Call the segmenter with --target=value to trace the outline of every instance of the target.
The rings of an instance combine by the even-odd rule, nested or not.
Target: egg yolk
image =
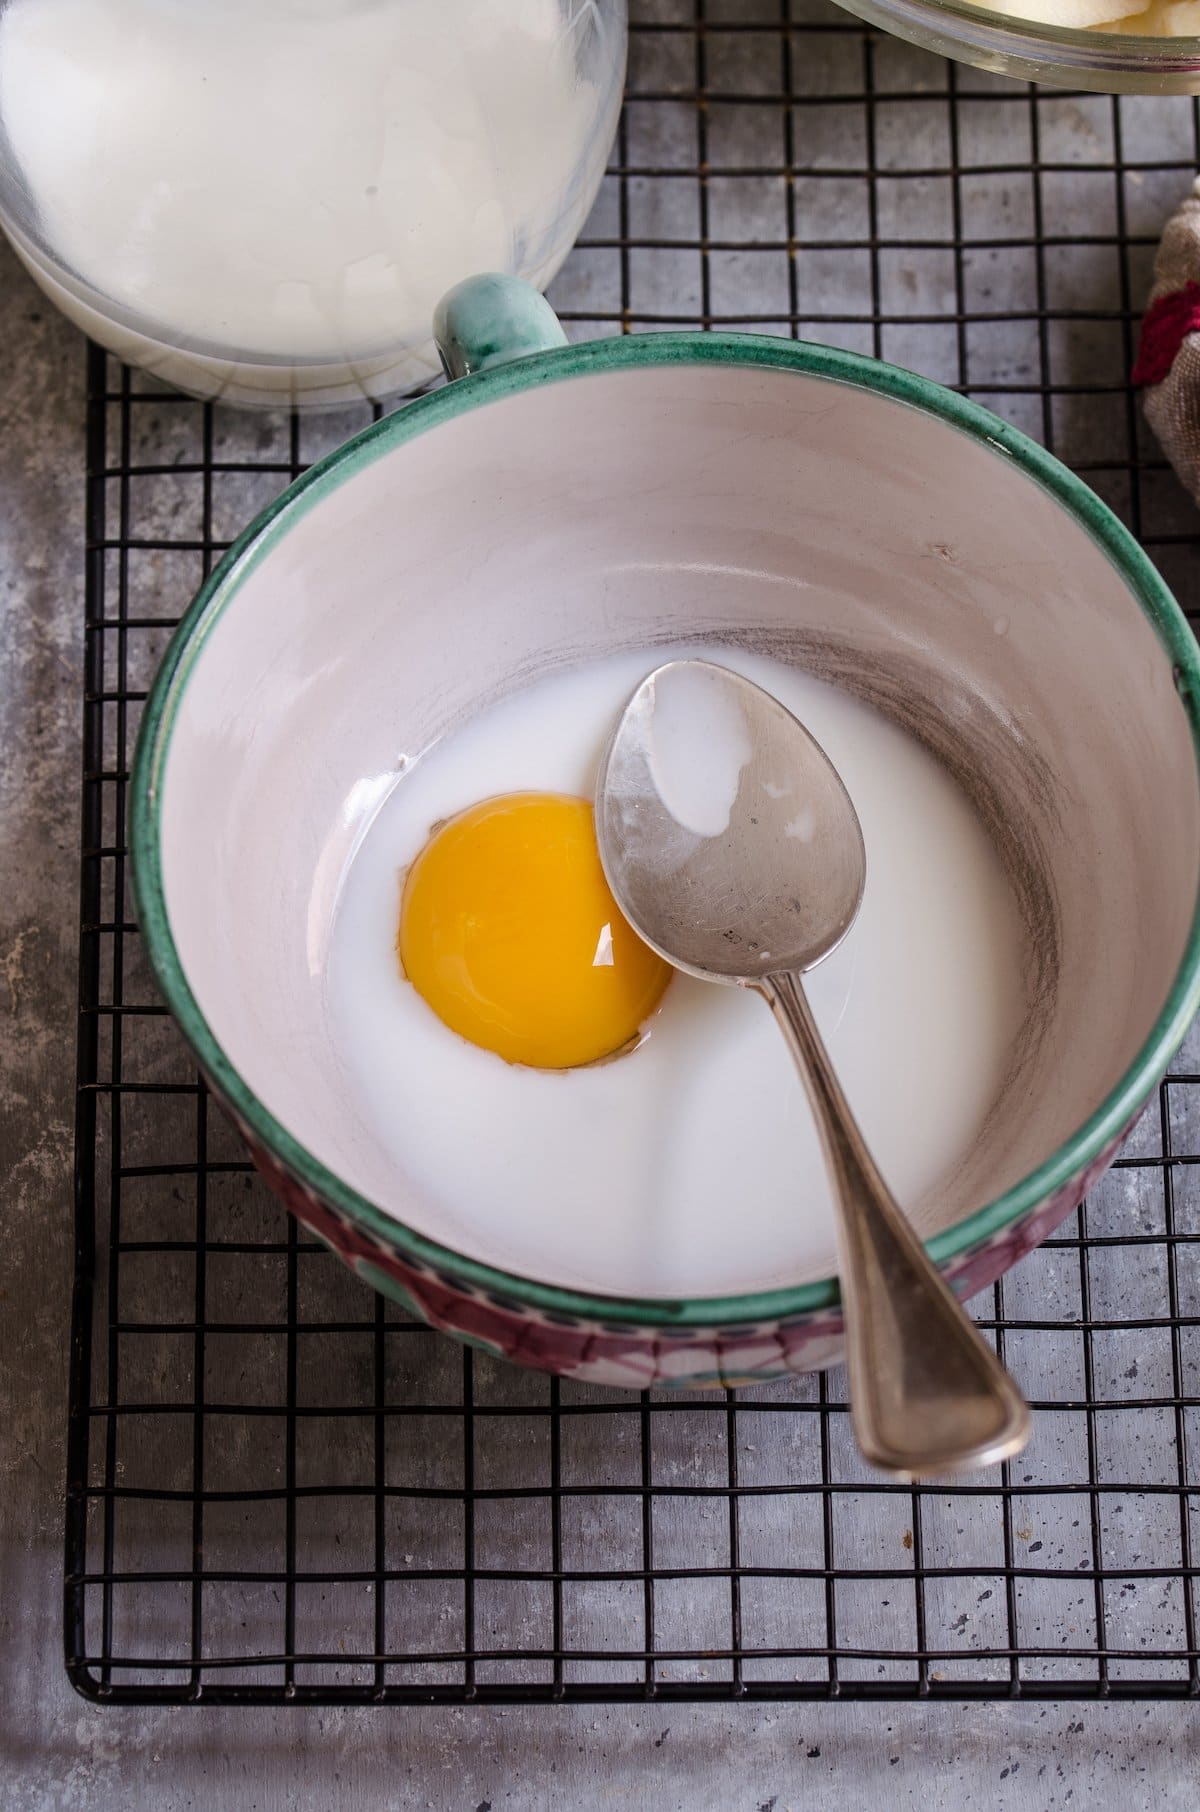
[[[410,868],[404,887],[397,944],[404,973],[431,1008],[454,1032],[510,1062],[556,1070],[582,1065],[616,1053],[632,1040],[663,994],[672,969],[639,938],[619,912],[604,876],[597,847],[592,807],[587,800],[544,793],[519,793],[486,799],[440,826]]]

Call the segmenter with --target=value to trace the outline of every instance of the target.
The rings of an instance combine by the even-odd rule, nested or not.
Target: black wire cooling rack
[[[100,1701],[209,1703],[1196,1696],[1200,1686],[1194,1546],[1200,1507],[1200,1040],[1194,1036],[1117,1166],[1064,1229],[981,1300],[981,1315],[1038,1410],[1032,1447],[999,1473],[911,1490],[871,1477],[855,1458],[839,1374],[720,1395],[622,1394],[519,1372],[404,1321],[299,1231],[261,1188],[155,997],[128,902],[125,785],[142,699],[169,630],[212,561],[256,509],[371,410],[326,419],[239,415],[165,395],[92,349],[89,362],[86,661],[77,1218],[65,1590],[67,1668],[77,1688]],[[1147,439],[1127,378],[1155,237],[1200,163],[1193,103],[1040,93],[924,56],[810,0],[644,0],[634,11],[629,92],[611,172],[587,230],[552,292],[574,337],[672,325],[740,324],[843,344],[913,366],[976,395],[1074,463],[1142,538],[1185,603],[1200,602],[1195,513]]]

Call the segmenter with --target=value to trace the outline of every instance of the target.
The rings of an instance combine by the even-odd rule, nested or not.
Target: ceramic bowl
[[[365,1139],[335,1055],[323,982],[325,949],[346,864],[401,761],[532,677],[622,649],[688,639],[768,651],[838,683],[896,719],[944,761],[970,793],[1008,868],[1025,923],[1028,1008],[1018,1061],[959,1177],[955,1206],[927,1206],[918,1222],[934,1258],[963,1295],[985,1286],[1048,1235],[1106,1166],[1166,1067],[1200,1001],[1198,710],[1200,661],[1184,619],[1139,547],[1080,480],[995,416],[913,375],[845,353],[764,337],[664,333],[568,347],[546,304],[511,278],[462,285],[442,309],[438,336],[454,383],[371,428],[315,467],[250,528],[206,585],[179,628],[148,701],[133,778],[132,842],[140,923],[162,988],[209,1081],[239,1124],[258,1166],[290,1209],[364,1277],[427,1322],[500,1355],[577,1378],[621,1385],[728,1383],[828,1365],[842,1354],[837,1280],[819,1277],[759,1294],[683,1301],[589,1293],[507,1270],[488,1249],[457,1249],[437,1209]]]

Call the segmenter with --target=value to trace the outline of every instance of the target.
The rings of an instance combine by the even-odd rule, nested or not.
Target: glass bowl
[[[838,0],[847,10],[873,25],[921,47],[990,72],[1065,88],[1114,93],[1200,94],[1200,38],[1138,36],[1060,27],[1006,16],[982,7],[950,0]]]
[[[617,124],[627,48],[626,0],[284,0],[204,0],[0,0],[0,222],[30,273],[62,311],[108,349],[180,390],[245,406],[321,406],[411,391],[439,370],[428,327],[438,298],[462,277],[495,269],[546,287],[578,235],[599,187]]]

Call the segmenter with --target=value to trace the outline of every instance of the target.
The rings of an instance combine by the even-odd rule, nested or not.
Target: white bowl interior
[[[1029,1009],[1016,1063],[949,1201],[921,1210],[927,1234],[963,1216],[1031,1172],[1088,1118],[1130,1065],[1158,1017],[1182,956],[1197,892],[1200,806],[1191,736],[1166,655],[1123,578],[1091,536],[1008,457],[925,412],[865,390],[778,369],[687,363],[595,373],[518,391],[456,416],[323,485],[240,579],[190,671],[161,782],[163,880],[168,916],[186,978],[220,1046],[265,1107],[334,1173],[423,1232],[445,1238],[436,1213],[365,1130],[336,1060],[322,980],[336,895],[354,846],[408,756],[533,677],[623,648],[699,639],[729,641],[793,661],[855,691],[901,721],[949,763],[984,814],[1014,880],[1027,931]]]

